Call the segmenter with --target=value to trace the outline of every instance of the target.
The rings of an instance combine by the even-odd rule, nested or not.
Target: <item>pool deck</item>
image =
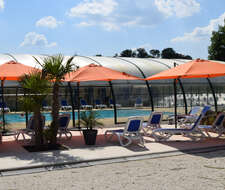
[[[225,147],[225,138],[215,139],[205,139],[201,141],[193,141],[180,135],[173,136],[170,141],[164,142],[155,142],[151,137],[144,137],[145,141],[145,145],[144,147],[134,143],[127,147],[120,146],[117,138],[113,138],[110,142],[106,141],[104,137],[104,133],[106,129],[100,129],[95,146],[90,146],[84,145],[83,137],[79,131],[72,131],[73,135],[71,140],[62,139],[61,143],[70,149],[66,150],[30,153],[23,148],[24,142],[16,142],[12,136],[4,136],[2,145],[0,143],[0,176],[13,175],[18,174],[25,169],[43,171],[54,166],[73,167],[89,166],[96,162],[101,163],[119,162],[131,160],[142,159],[152,157],[152,158],[164,156],[178,155],[181,154],[190,153],[194,151],[198,151],[216,149]]]

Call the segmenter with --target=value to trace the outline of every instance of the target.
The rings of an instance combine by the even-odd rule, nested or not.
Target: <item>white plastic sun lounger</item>
[[[225,114],[224,112],[219,114],[218,115],[212,125],[199,125],[198,128],[203,131],[207,134],[207,136],[212,138],[212,137],[209,132],[213,132],[217,134],[216,135],[215,137],[217,138],[223,135],[224,135],[225,131],[225,126],[224,128],[223,124],[225,120]]]
[[[153,130],[152,135],[155,139],[157,141],[170,139],[169,138],[172,136],[180,133],[184,135],[189,137],[194,140],[197,138],[192,135],[195,134],[199,134],[200,136],[200,138],[205,137],[204,133],[199,129],[198,130],[198,126],[200,123],[201,119],[205,116],[206,112],[210,109],[210,106],[205,106],[195,122],[192,126],[192,127],[188,129],[178,128],[180,129],[170,128],[161,128]]]
[[[111,138],[115,135],[116,135],[119,141],[121,146],[127,146],[131,144],[133,142],[131,141],[139,140],[140,142],[140,144],[144,145],[144,140],[141,134],[140,135],[140,131],[142,127],[143,118],[142,117],[138,117],[134,116],[136,117],[129,117],[126,125],[124,129],[114,130],[108,130],[105,132],[105,136],[106,140],[111,140]],[[108,133],[111,134],[109,138],[107,138]],[[127,140],[127,142],[124,142],[124,140]]]
[[[152,112],[149,117],[148,122],[144,122],[142,127],[143,133],[144,131],[144,135],[148,136],[149,135],[149,131],[151,131],[158,128],[161,128],[160,124],[163,116],[163,113],[161,112]]]

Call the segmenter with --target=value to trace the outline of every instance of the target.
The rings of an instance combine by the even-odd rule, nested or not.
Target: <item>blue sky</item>
[[[101,54],[105,56],[112,56],[116,53],[120,53],[123,49],[134,49],[142,47],[148,51],[151,49],[157,49],[161,50],[168,47],[172,47],[176,52],[184,54],[188,54],[195,58],[207,58],[208,54],[207,48],[210,43],[211,32],[218,29],[218,24],[223,25],[225,16],[225,0],[120,0],[36,0],[0,0],[0,53],[28,54],[51,54],[62,53],[66,55],[71,55],[75,54],[82,55],[92,55]]]

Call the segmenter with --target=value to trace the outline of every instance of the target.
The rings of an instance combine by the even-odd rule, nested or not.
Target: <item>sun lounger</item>
[[[45,101],[43,101],[42,104],[42,108],[44,111],[48,111],[52,109],[52,107],[46,104],[48,103]]]
[[[121,146],[127,146],[131,144],[133,140],[139,140],[142,145],[144,145],[144,140],[141,134],[140,135],[140,131],[142,127],[143,118],[141,117],[129,117],[126,125],[124,129],[114,130],[108,130],[105,132],[105,136],[106,140],[111,140],[111,138],[115,135],[116,135],[118,139]],[[110,136],[108,139],[107,135],[110,134]],[[127,140],[127,142],[122,142],[125,140]]]
[[[58,130],[59,138],[60,140],[63,134],[65,135],[67,139],[71,139],[72,135],[72,133],[68,130],[68,126],[70,121],[70,114],[61,114],[63,115],[59,115],[59,126]],[[69,133],[69,137],[68,135]]]
[[[19,139],[19,136],[22,135],[23,139],[23,140],[27,140],[26,139],[25,135],[29,136],[31,141],[34,139],[35,133],[34,122],[34,118],[32,115],[29,120],[26,128],[25,129],[21,129],[17,131],[16,132],[14,138],[15,136],[16,141],[20,140]],[[43,129],[45,125],[45,116],[42,115],[42,124],[43,126],[42,125]]]
[[[109,101],[110,105],[110,108],[113,108],[114,106],[114,102],[111,98]],[[116,102],[116,107],[119,108],[123,105],[120,104],[117,104]]]
[[[6,103],[4,102],[0,102],[0,112],[4,111],[3,110],[3,106],[4,108],[5,113],[6,112],[10,112],[10,108],[6,106]]]
[[[135,103],[134,106],[135,107],[142,107],[143,105],[142,99],[141,98],[137,98]]]
[[[96,109],[100,108],[100,109],[108,107],[106,105],[101,103],[100,100],[97,99],[95,102],[95,107]]]
[[[196,137],[192,135],[196,134],[200,135],[200,138],[205,137],[204,133],[198,128],[198,124],[199,126],[201,119],[205,116],[206,112],[211,108],[209,106],[205,106],[195,122],[192,126],[192,127],[188,129],[178,128],[180,129],[170,128],[161,128],[153,130],[152,135],[155,139],[156,141],[165,140],[169,139],[171,136],[178,134],[182,134],[189,137],[194,140],[196,139]]]
[[[161,127],[160,124],[163,117],[163,113],[161,112],[152,112],[149,117],[148,122],[144,122],[142,128],[143,131],[146,136],[150,135],[149,134],[149,131],[152,131],[153,130]]]
[[[88,105],[84,99],[79,100],[81,101],[81,108],[84,109],[92,109],[94,107],[92,105]]]
[[[216,133],[216,138],[220,137],[221,136],[225,133],[225,129],[223,125],[223,124],[225,120],[225,114],[224,112],[219,114],[218,115],[212,125],[199,125],[198,128],[203,131],[207,134],[207,136],[212,138],[212,135],[211,137],[210,132]]]
[[[198,116],[200,112],[201,108],[200,106],[196,106],[194,107],[190,110],[189,114],[185,115],[186,114],[179,114],[178,113],[177,118],[179,125],[184,125],[186,123],[194,123]],[[169,124],[174,124],[175,122],[175,115],[170,115],[168,118]]]
[[[66,100],[62,100],[61,103],[61,109],[64,110],[72,110],[72,106],[70,104],[69,106]]]

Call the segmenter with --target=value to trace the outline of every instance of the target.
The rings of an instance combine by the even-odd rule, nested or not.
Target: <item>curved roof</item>
[[[174,63],[178,64],[179,65],[189,61],[190,60],[172,59],[167,59],[145,58],[136,58],[114,57],[109,57],[89,56],[75,56],[74,60],[73,58],[73,63],[77,66],[82,67],[84,66],[92,63],[101,65],[118,71],[125,72],[132,75],[143,78],[151,76],[160,72],[168,69],[174,67]],[[47,55],[41,55],[21,54],[0,54],[0,65],[9,61],[13,60],[24,64],[27,65],[35,67],[41,67],[35,61],[33,57],[33,56],[37,58],[41,63],[42,59]],[[67,60],[70,56],[64,56]],[[221,62],[219,63],[224,63],[225,65],[225,62]]]

